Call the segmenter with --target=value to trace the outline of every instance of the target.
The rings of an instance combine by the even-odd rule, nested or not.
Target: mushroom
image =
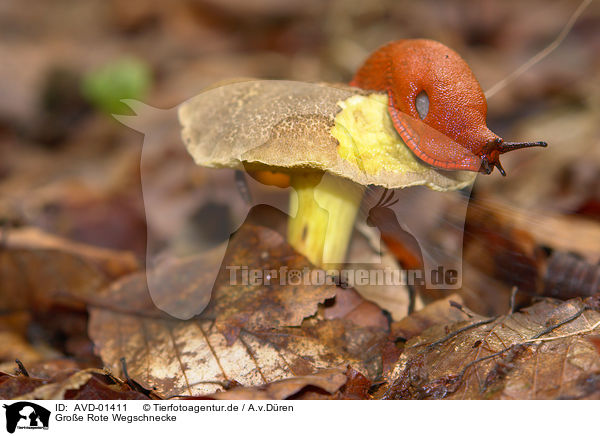
[[[366,185],[377,185],[387,188],[405,188],[421,184],[438,191],[458,190],[474,182],[476,172],[441,171],[426,164],[415,157],[396,132],[387,112],[387,95],[341,85],[313,84],[300,82],[255,80],[233,83],[210,89],[182,104],[178,110],[184,143],[197,164],[208,167],[242,169],[253,172],[269,171],[287,174],[295,192],[291,194],[288,227],[288,242],[317,266],[338,266],[344,262],[359,207]]]

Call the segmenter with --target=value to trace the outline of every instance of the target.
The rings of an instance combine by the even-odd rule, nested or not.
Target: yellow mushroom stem
[[[349,180],[326,173],[312,172],[292,174],[291,179],[291,186],[295,189],[290,198],[290,218],[288,224],[288,242],[297,250],[303,254],[314,264],[321,267],[337,268],[344,263],[348,246],[353,232],[354,223],[364,191],[364,187]]]

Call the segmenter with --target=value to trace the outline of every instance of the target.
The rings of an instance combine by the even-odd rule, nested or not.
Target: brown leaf
[[[18,358],[19,359],[26,363],[33,362],[40,360],[42,356],[27,340],[24,336],[12,331],[0,331],[0,343],[4,344],[0,350],[0,362],[9,361],[13,361]]]
[[[350,367],[349,367],[346,373],[348,379],[342,388],[340,394],[338,395],[338,399],[359,399],[361,400],[370,399],[369,390],[372,386],[372,382],[358,371]]]
[[[0,250],[0,293],[3,297],[0,301],[0,309],[7,310],[29,309],[32,304],[35,308],[42,309],[58,302],[71,307],[83,308],[78,299],[94,293],[118,277],[138,269],[138,263],[132,254],[93,247],[73,242],[47,234],[33,228],[26,228],[9,231]]]
[[[54,359],[50,360],[46,360],[24,365],[31,379],[44,379],[44,380],[64,378],[81,369],[80,365],[71,359]],[[15,362],[11,362],[7,364],[3,364],[0,370],[10,375],[19,375],[20,373]]]
[[[185,321],[146,318],[117,313],[101,309],[91,309],[90,334],[103,361],[116,374],[120,372],[119,359],[125,357],[130,375],[146,388],[153,388],[163,396],[182,395],[206,395],[221,390],[221,384],[234,381],[244,386],[260,385],[291,377],[309,375],[321,368],[342,368],[349,362],[374,377],[381,370],[377,345],[381,338],[376,332],[339,320],[315,322],[302,328],[284,328],[253,332],[242,330],[232,345],[228,345],[225,336],[220,333],[212,321],[196,319]]]
[[[401,320],[393,323],[391,327],[393,336],[397,338],[409,339],[420,334],[428,328],[440,324],[444,325],[450,323],[464,321],[469,318],[466,314],[449,303],[453,302],[463,305],[463,300],[459,295],[453,294],[444,299],[435,301],[429,304],[419,311],[413,313]]]
[[[298,285],[280,281],[280,272],[296,270],[308,275],[314,267],[301,255],[291,248],[280,234],[268,228],[245,223],[231,238],[221,264],[218,255],[220,248],[199,255],[162,264],[149,272],[129,275],[114,283],[103,292],[90,295],[87,301],[90,306],[106,307],[119,312],[126,307],[126,313],[155,317],[167,316],[156,307],[186,320],[201,311],[201,319],[214,320],[219,331],[225,335],[229,344],[234,342],[241,329],[265,329],[283,326],[299,326],[305,317],[314,315],[320,303],[335,296],[337,289],[335,285],[311,285],[302,283]],[[242,267],[247,271],[255,270],[266,274],[254,282],[242,273]],[[152,283],[152,293],[148,292],[147,282]],[[265,275],[272,274],[270,278]]]
[[[210,398],[224,400],[280,400],[287,399],[298,394],[303,390],[307,388],[315,388],[326,392],[332,394],[339,390],[344,384],[347,378],[343,371],[339,369],[330,369],[319,371],[310,375],[289,378],[258,386],[252,387],[236,387],[228,391],[220,392],[210,395]]]
[[[153,399],[142,393],[131,389],[126,383],[116,383],[106,375],[102,375],[98,373],[93,373],[91,378],[83,385],[74,389],[65,390],[63,397],[64,399],[83,400],[130,400],[139,399],[144,400]]]
[[[38,395],[31,393],[42,388],[40,396],[53,392],[54,387],[46,388],[51,385],[56,387],[76,373],[80,372],[76,364],[70,360],[54,360],[45,362],[38,362],[31,365],[24,365],[28,375],[22,373],[17,365],[13,362],[10,368],[6,370],[11,372],[0,374],[0,398],[8,399],[26,397],[30,395]]]
[[[596,241],[600,236],[600,225],[591,221],[545,212],[522,210],[501,201],[496,197],[479,196],[472,201],[469,208],[465,230],[465,264],[462,295],[468,306],[480,313],[506,313],[510,297],[510,289],[514,286],[518,287],[517,308],[532,304],[528,296],[536,295],[564,299],[589,296],[600,291],[600,268],[595,264],[600,255]]]
[[[44,381],[44,384],[29,392],[13,398],[15,399],[24,400],[50,400],[63,399],[66,391],[79,389],[79,388],[87,383],[95,372],[100,372],[100,370],[94,369],[79,371],[66,378],[55,382],[49,381]]]
[[[82,243],[114,250],[130,250],[140,257],[145,256],[146,237],[147,231],[143,208],[140,207],[138,198],[126,192],[112,192],[106,193],[96,189],[84,188],[80,184],[76,187],[68,186],[60,186],[41,200],[37,210],[30,212],[34,218],[28,223],[50,232],[56,232],[66,238]]]
[[[332,305],[325,307],[323,314],[326,319],[332,319],[341,318],[352,321],[354,324],[366,327],[372,327],[384,330],[387,330],[389,326],[388,320],[383,313],[381,308],[375,304],[362,298],[358,292],[353,289],[338,288],[335,296],[335,300]]]
[[[474,266],[486,276],[500,281],[507,284],[506,289],[517,286],[521,292],[534,295],[537,291],[541,267],[541,260],[538,254],[536,240],[530,231],[531,225],[523,227],[515,227],[510,221],[515,215],[515,209],[501,212],[498,207],[491,208],[492,203],[486,203],[480,199],[470,202],[465,227],[465,258],[468,263]],[[504,295],[502,301],[508,302]]]
[[[15,359],[19,359],[26,364],[42,359],[42,354],[26,339],[27,330],[31,317],[27,312],[22,311],[0,315],[0,341],[3,345],[0,349],[0,362],[10,361],[14,363]]]
[[[162,396],[211,394],[234,382],[246,387],[266,384],[288,378],[310,375],[323,368],[343,368],[349,363],[374,378],[381,373],[380,344],[388,327],[380,309],[348,290],[344,295],[355,295],[340,317],[356,312],[357,316],[347,316],[343,319],[323,319],[317,312],[319,303],[335,295],[338,288],[332,285],[321,286],[282,284],[272,276],[270,285],[262,283],[239,285],[230,283],[230,273],[224,266],[247,265],[249,269],[278,270],[281,265],[308,273],[313,269],[306,259],[291,249],[280,234],[263,227],[245,224],[232,238],[215,285],[211,302],[207,310],[198,317],[185,321],[171,318],[153,308],[142,274],[129,276],[109,288],[90,303],[89,333],[101,358],[116,375],[120,372],[120,357],[126,358],[129,375],[145,387],[155,388]],[[160,296],[152,295],[153,299],[170,297],[184,303],[195,296],[190,289],[202,282],[202,257],[174,263],[162,270]],[[362,318],[362,326],[352,322]],[[367,320],[368,316],[374,316],[375,322]]]
[[[304,280],[309,278],[313,267],[307,259],[292,248],[279,233],[265,227],[245,224],[232,236],[216,285],[213,298],[204,319],[215,315],[217,329],[224,334],[229,345],[235,340],[241,329],[255,330],[288,326],[299,326],[304,318],[315,313],[320,303],[336,295],[337,289],[336,285],[312,285]],[[251,272],[255,270],[263,274],[255,284],[250,281],[246,284],[232,284],[230,277],[232,267],[247,268]],[[300,284],[291,283],[292,270],[301,272],[303,279]],[[243,274],[237,272],[235,279],[239,283],[243,280]]]
[[[590,261],[597,261],[600,257],[600,246],[596,243],[600,238],[600,225],[593,221],[559,213],[551,213],[543,210],[521,209],[517,208],[497,197],[490,196],[478,198],[470,204],[468,220],[472,219],[482,215],[486,215],[510,231],[528,234],[528,239],[539,245],[543,245],[561,251],[578,253]],[[513,238],[512,242],[520,243]],[[531,243],[527,240],[524,244]]]
[[[562,303],[552,300],[545,300],[518,313],[494,319],[480,318],[447,326],[435,326],[409,341],[393,372],[389,376],[390,384],[384,391],[381,398],[512,399],[597,398],[597,388],[600,371],[600,358],[594,346],[588,341],[588,337],[597,334],[600,313],[590,309],[583,311],[580,299]]]
[[[21,376],[12,377],[11,382],[19,381],[20,391],[7,392],[10,396],[5,398],[24,400],[58,400],[62,399],[95,400],[149,399],[148,396],[133,390],[127,384],[105,374],[102,370],[91,368],[68,373],[60,372],[49,379],[39,379]]]
[[[20,375],[16,376],[0,372],[0,399],[11,399],[32,391],[46,382],[41,379]]]
[[[90,306],[107,307],[120,313],[122,307],[127,313],[136,314],[152,317],[168,317],[169,313],[178,314],[181,319],[189,318],[201,311],[209,302],[215,278],[211,271],[219,269],[219,258],[211,251],[199,255],[163,262],[153,269],[128,275],[114,282],[101,292],[88,296],[85,302]],[[151,293],[147,283],[151,283]]]

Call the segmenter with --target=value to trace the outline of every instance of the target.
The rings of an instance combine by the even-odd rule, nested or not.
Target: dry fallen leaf
[[[464,303],[462,299],[458,294],[453,294],[444,299],[437,300],[429,304],[419,311],[413,313],[399,321],[391,324],[392,336],[407,340],[419,335],[428,328],[437,325],[444,325],[451,323],[468,320],[469,316],[457,308]]]
[[[25,394],[36,389],[44,384],[44,380],[36,378],[19,375],[17,376],[0,372],[0,399],[11,399]]]
[[[119,359],[125,356],[129,374],[146,388],[152,388],[165,397],[176,395],[208,395],[220,390],[222,385],[236,382],[244,386],[260,385],[292,377],[309,375],[322,368],[343,368],[348,362],[373,378],[381,371],[380,354],[377,346],[383,338],[373,330],[355,326],[349,322],[340,320],[316,321],[301,328],[296,327],[264,330],[254,332],[242,330],[233,344],[227,345],[227,339],[216,328],[214,322],[205,320],[174,321],[121,314],[103,309],[91,309],[90,334],[103,361],[115,373],[119,373]]]
[[[454,399],[548,399],[571,398],[599,398],[600,356],[588,337],[597,335],[600,321],[600,313],[583,305],[580,299],[563,302],[546,299],[515,314],[489,319],[478,317],[472,320],[446,326],[435,326],[409,341],[393,372],[388,375],[389,385],[381,390],[379,397],[401,399],[441,398]]]
[[[600,238],[600,225],[596,222],[575,216],[562,214],[540,209],[536,210],[515,207],[510,203],[497,197],[489,196],[482,196],[471,201],[469,208],[469,220],[473,214],[491,216],[510,231],[529,233],[528,238],[533,240],[536,244],[546,246],[555,250],[578,253],[593,263],[600,259],[600,247],[597,242]]]
[[[43,380],[64,378],[83,368],[72,359],[62,358],[57,359],[53,359],[36,362],[29,365],[24,365],[31,379],[41,379]],[[8,375],[13,376],[19,375],[21,374],[20,370],[14,361],[10,362],[7,362],[0,365],[0,371]]]
[[[79,371],[66,378],[56,382],[51,382],[45,381],[44,384],[31,391],[16,397],[13,399],[26,400],[36,400],[63,399],[64,395],[67,390],[76,390],[87,383],[95,372],[100,372],[100,370],[92,369]]]
[[[162,396],[211,394],[234,382],[246,387],[265,384],[288,378],[310,375],[321,369],[344,368],[348,363],[373,379],[381,373],[381,345],[387,330],[378,317],[375,326],[359,326],[350,319],[324,319],[317,313],[318,303],[335,294],[338,288],[334,286],[277,285],[233,286],[229,284],[229,271],[225,270],[226,282],[221,275],[217,281],[210,306],[201,316],[185,321],[170,318],[153,308],[142,275],[127,277],[102,293],[102,300],[91,301],[89,333],[102,360],[117,375],[120,370],[119,358],[125,357],[129,375],[146,387],[155,387]],[[309,266],[308,262],[290,248],[275,231],[247,224],[233,238],[223,264],[254,264],[256,256],[263,268],[276,268],[280,265],[302,269]],[[172,286],[161,291],[175,299],[181,298],[189,283],[164,281]],[[368,304],[355,295],[361,301],[354,301],[349,310],[361,307],[372,314],[374,305]],[[346,316],[348,311],[342,311],[341,316]]]
[[[138,262],[131,253],[97,248],[83,244],[76,243],[50,235],[33,228],[25,228],[6,232],[0,248],[0,293],[3,297],[0,301],[0,309],[9,311],[34,307],[43,309],[56,302],[72,307],[84,308],[78,300],[96,292],[118,277],[132,272],[138,269]]]
[[[215,318],[217,329],[225,335],[229,344],[235,340],[241,329],[253,330],[289,326],[299,326],[304,318],[315,313],[319,304],[336,295],[337,287],[331,284],[313,285],[307,281],[313,268],[309,261],[290,246],[280,234],[265,227],[245,224],[231,238],[215,287],[215,291],[211,303],[202,318]],[[263,273],[257,284],[239,284],[243,279],[242,268]],[[232,270],[236,276],[237,284],[231,282],[230,277]],[[293,271],[299,272],[298,277],[292,277]]]
[[[349,367],[346,373],[347,377],[347,381],[341,389],[336,399],[361,399],[359,400],[371,399],[369,392],[372,385],[372,382],[359,372],[353,368]]]
[[[58,372],[49,379],[35,378],[22,375],[14,376],[4,374],[0,375],[0,398],[19,400],[56,400],[67,399],[90,400],[114,400],[137,399],[150,399],[147,395],[132,389],[128,384],[114,378],[99,369],[90,368],[77,371]]]
[[[158,398],[153,398],[131,389],[124,384],[118,383],[110,383],[106,381],[108,377],[97,374],[93,374],[91,378],[84,384],[75,389],[65,390],[63,397],[64,399],[81,400],[136,400],[134,399],[146,400],[151,399],[155,400]]]
[[[332,304],[324,308],[323,315],[326,319],[332,319],[341,318],[352,321],[354,324],[366,327],[372,327],[380,329],[384,331],[388,329],[388,320],[379,306],[372,302],[364,299],[358,292],[351,288],[337,288],[334,300]]]
[[[303,390],[309,388],[315,388],[326,392],[330,394],[334,394],[345,384],[347,377],[341,369],[330,369],[319,371],[310,375],[289,378],[258,386],[252,387],[236,387],[227,391],[222,392],[218,392],[209,396],[208,398],[224,400],[281,400],[289,398],[299,394]]]
[[[518,308],[531,304],[530,296],[544,296],[566,300],[575,297],[587,297],[600,291],[600,269],[596,264],[600,256],[596,241],[600,236],[600,225],[592,221],[553,213],[532,212],[514,207],[493,197],[479,196],[470,202],[465,229],[464,270],[462,295],[467,305],[480,313],[495,314],[507,312],[511,287],[516,286],[519,290],[516,301]]]
[[[187,319],[200,312],[202,319],[210,319],[215,321],[217,329],[226,336],[229,344],[235,340],[241,329],[264,329],[283,326],[298,326],[304,318],[315,314],[319,304],[335,296],[338,288],[331,284],[315,285],[305,284],[304,274],[310,274],[313,268],[308,260],[291,248],[280,234],[268,228],[245,223],[230,239],[223,261],[211,251],[195,256],[166,262],[145,273],[132,274],[117,281],[104,291],[90,296],[86,302],[93,306],[128,307],[128,313],[137,313],[149,316],[167,316],[156,307],[170,314],[180,314],[182,319]],[[255,282],[247,275],[254,270],[265,274]],[[147,281],[152,282],[152,293],[148,293]],[[304,275],[290,278],[296,271]],[[291,275],[281,278],[282,271]],[[299,285],[291,281],[300,279]]]
[[[14,363],[16,358],[27,364],[42,359],[42,354],[27,339],[27,331],[31,318],[30,314],[25,311],[18,311],[0,315],[0,343],[4,345],[0,349],[0,362],[10,361]]]

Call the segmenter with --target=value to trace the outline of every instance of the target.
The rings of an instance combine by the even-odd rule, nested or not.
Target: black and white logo
[[[49,421],[51,412],[43,407],[34,403],[25,401],[21,401],[8,405],[4,405],[6,417],[6,428],[9,433],[14,433],[16,429],[48,429]]]

